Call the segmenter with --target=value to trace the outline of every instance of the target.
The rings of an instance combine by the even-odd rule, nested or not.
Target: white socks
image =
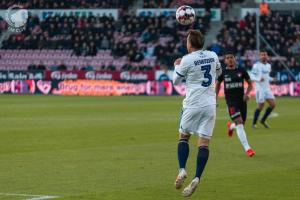
[[[246,151],[250,149],[250,147],[248,143],[246,135],[243,124],[238,124],[237,126],[236,124],[236,129],[238,137],[245,150]]]
[[[230,130],[232,130],[236,128],[236,124],[235,123],[231,123],[230,128]]]

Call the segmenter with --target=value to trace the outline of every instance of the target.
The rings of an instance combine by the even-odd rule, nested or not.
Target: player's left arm
[[[221,73],[218,77],[216,81],[215,87],[216,97],[216,104],[218,107],[218,98],[221,87],[221,83],[224,81],[224,77],[222,71],[219,73]],[[220,69],[221,71],[221,68]]]
[[[250,97],[250,92],[251,92],[253,88],[253,84],[247,71],[245,69],[244,71],[244,78],[248,85],[246,92],[244,95],[244,101],[248,101]]]
[[[269,82],[276,82],[277,80],[277,78],[275,77],[271,77],[271,75],[272,69],[270,64],[270,70],[269,77],[268,78]]]

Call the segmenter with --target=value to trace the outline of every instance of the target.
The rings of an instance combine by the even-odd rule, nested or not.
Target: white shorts
[[[210,105],[205,107],[194,109],[196,108],[183,108],[180,121],[180,127],[179,132],[182,133],[194,134],[195,133],[204,138],[209,139],[212,137],[213,131],[215,125],[216,113],[216,105]]]
[[[275,97],[272,92],[272,91],[268,89],[269,90],[257,90],[256,93],[256,102],[259,103],[263,103],[268,99],[275,99]]]

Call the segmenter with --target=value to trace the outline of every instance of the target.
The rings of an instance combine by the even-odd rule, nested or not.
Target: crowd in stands
[[[87,55],[93,56],[97,54],[97,48],[102,49],[108,49],[113,39],[113,34],[115,30],[115,19],[111,16],[96,17],[92,16],[86,17],[80,17],[73,15],[65,16],[60,17],[56,16],[51,16],[42,21],[37,17],[30,16],[27,23],[26,30],[21,33],[11,35],[8,40],[3,42],[3,48],[6,49],[73,49],[76,56],[89,56]]]
[[[0,3],[0,9],[6,9],[11,6],[14,5],[19,4],[23,6],[24,8],[33,9],[71,9],[90,8],[115,8],[124,9],[126,10],[130,4],[132,4],[134,0],[63,0],[65,1],[59,0],[1,0]]]
[[[212,8],[221,8],[222,11],[226,11],[232,3],[241,3],[244,1],[242,0],[148,0],[144,0],[144,8],[176,8],[182,5],[189,5],[193,7],[194,8],[206,8],[204,9],[209,10]]]
[[[260,28],[261,34],[275,51],[281,56],[288,59],[283,61],[291,67],[300,69],[299,55],[300,51],[300,24],[296,20],[296,19],[289,15],[284,15],[277,12],[273,12],[268,15],[264,15],[260,17]],[[225,22],[222,29],[217,37],[217,40],[210,48],[215,51],[218,55],[222,55],[224,49],[234,49],[238,56],[245,56],[248,50],[256,50],[256,19],[254,14],[249,14],[242,20],[234,19]],[[281,63],[277,60],[272,63],[275,70],[276,69],[283,69]],[[244,61],[240,63],[247,68],[251,68],[251,62]],[[261,48],[268,49],[266,44],[261,41]]]
[[[0,17],[0,35],[2,35],[3,30],[6,30],[7,28],[7,24],[4,19]]]
[[[156,57],[158,62],[162,65],[167,66],[173,66],[173,60],[187,53],[185,45],[185,38],[187,30],[190,28],[198,29],[205,33],[210,25],[210,15],[207,11],[205,16],[196,18],[197,22],[190,26],[183,26],[177,23],[174,16],[154,16],[156,17],[145,16],[137,17],[133,14],[126,14],[120,19],[118,27],[116,22],[112,16],[98,16],[80,17],[72,15],[68,16],[51,16],[42,21],[37,17],[30,16],[26,28],[22,33],[13,34],[3,43],[2,49],[69,49],[73,51],[73,56],[96,56],[99,50],[111,50],[111,55],[118,59],[126,57],[129,62],[122,68],[128,70],[134,67],[129,63],[140,63],[143,59]],[[152,68],[142,66],[145,71]],[[115,69],[115,67],[110,66],[109,69]]]
[[[112,16],[76,16],[73,14],[61,16],[50,16],[41,21],[38,17],[30,16],[24,32],[12,34],[7,40],[3,40],[2,49],[59,50],[69,50],[71,53],[67,56],[80,57],[90,57],[99,56],[99,51],[106,51],[105,56],[109,57],[110,61],[105,62],[100,69],[117,70],[130,70],[134,69],[143,70],[147,70],[173,67],[173,61],[187,53],[185,43],[187,30],[191,28],[201,30],[204,35],[210,26],[210,12],[206,11],[204,16],[200,17],[198,16],[195,23],[190,26],[183,26],[177,23],[174,16],[137,16],[133,13],[126,12],[117,22]],[[284,69],[279,60],[283,60],[290,68],[300,69],[300,27],[299,20],[289,15],[281,14],[277,12],[273,12],[269,15],[261,16],[260,21],[260,27],[261,33],[264,37],[281,57],[276,57],[271,62],[274,69]],[[221,57],[224,49],[233,49],[237,54],[239,65],[246,68],[251,69],[254,60],[252,54],[256,47],[256,24],[255,15],[249,14],[243,19],[232,19],[225,22],[216,40],[209,48],[214,51]],[[144,1],[149,3],[153,2],[159,5],[168,6],[177,1]],[[0,31],[6,28],[7,24],[0,17]],[[148,66],[144,60],[155,60],[157,65]],[[115,65],[112,60],[122,60],[121,67]],[[40,64],[34,64],[39,69],[44,69]],[[89,67],[88,64],[85,69],[93,68],[92,63]],[[50,64],[44,64],[46,70]],[[77,67],[68,65],[68,69]],[[266,48],[265,44],[261,43],[262,48]],[[78,1],[82,3],[94,1]],[[205,1],[196,1],[199,3],[205,3]],[[115,3],[118,1],[108,1],[107,2]],[[34,69],[32,64],[29,69]],[[27,1],[33,3],[37,1]],[[213,1],[216,3],[223,1]],[[58,63],[57,66],[63,65]]]

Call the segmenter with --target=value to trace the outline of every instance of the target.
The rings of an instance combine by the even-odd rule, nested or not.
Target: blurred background
[[[272,74],[278,81],[272,85],[275,95],[294,96],[300,95],[300,87],[297,82],[300,78],[300,1],[294,0],[269,0],[265,1],[255,0],[180,0],[100,0],[25,0],[16,1],[8,0],[1,0],[0,5],[0,93],[29,93],[87,95],[112,95],[135,94],[160,95],[184,95],[184,88],[180,87],[174,88],[170,81],[172,74],[174,60],[186,54],[185,39],[187,30],[191,28],[201,30],[206,36],[205,48],[214,51],[219,55],[221,60],[225,49],[230,48],[236,51],[238,66],[251,70],[253,63],[258,60],[258,49],[263,48],[268,50],[273,70]],[[182,5],[190,5],[195,9],[197,16],[195,23],[189,26],[183,26],[176,22],[175,16],[176,8]],[[10,22],[7,12],[11,9],[16,10],[25,9],[29,14],[25,18],[25,24],[16,30]],[[77,88],[79,84],[85,84],[82,90]],[[127,88],[120,90],[116,86]]]

